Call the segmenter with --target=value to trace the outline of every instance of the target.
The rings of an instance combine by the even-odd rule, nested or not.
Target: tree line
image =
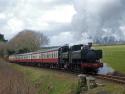
[[[4,42],[4,41],[1,42],[0,40],[0,56],[7,56],[13,54],[23,53],[35,51],[40,49],[42,47],[40,46],[46,45],[50,42],[49,41],[48,37],[43,34],[44,33],[33,31],[35,30],[24,30],[18,33],[18,34],[8,41]]]

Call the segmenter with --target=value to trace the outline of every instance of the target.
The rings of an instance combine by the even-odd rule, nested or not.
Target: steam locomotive
[[[67,45],[60,47],[55,48],[43,51],[39,51],[27,53],[21,54],[10,55],[9,57],[9,61],[15,63],[26,65],[33,66],[43,67],[50,68],[54,68],[67,70],[74,71],[79,71],[83,73],[97,73],[99,68],[102,67],[103,67],[103,63],[101,62],[102,54],[102,50],[98,50],[92,49],[92,43],[88,43],[88,45],[78,44],[80,45],[74,45],[70,47]]]

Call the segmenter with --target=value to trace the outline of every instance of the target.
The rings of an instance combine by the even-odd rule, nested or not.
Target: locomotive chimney
[[[89,42],[88,45],[89,48],[93,47],[92,46],[92,42]]]

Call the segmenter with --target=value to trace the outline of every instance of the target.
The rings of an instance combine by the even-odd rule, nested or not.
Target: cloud
[[[54,40],[52,41],[51,41],[50,45],[55,45],[59,46],[67,44],[71,44],[73,41],[73,34],[72,36],[71,32],[62,32],[54,36],[52,36],[51,40]]]
[[[19,31],[23,29],[24,29],[24,25],[26,25],[22,22],[24,21],[20,21],[22,20],[15,18],[11,18],[13,19],[9,19],[7,23],[8,27],[10,27],[10,30],[13,31]]]
[[[71,24],[72,17],[75,13],[75,11],[72,4],[72,0],[10,0],[1,0],[0,3],[0,21],[1,33],[5,34],[6,39],[10,39],[19,32],[24,29],[30,29],[43,32],[45,34],[51,39],[51,37],[56,36],[57,32],[59,34],[63,32],[71,31],[71,27],[70,22]]]
[[[108,43],[112,41],[110,40],[114,40],[111,42],[120,41],[125,41],[125,39],[123,33],[119,28],[124,24],[125,18],[124,20],[125,12],[125,0],[74,0],[74,5],[76,12],[76,14],[74,15],[72,23],[74,31],[78,31],[76,32],[75,33],[80,36],[77,37],[81,38],[82,36],[84,40],[84,36],[81,35],[86,32],[89,37],[90,40],[91,38],[94,42],[105,43],[105,42]]]
[[[72,19],[73,14],[75,14],[75,12],[72,6],[73,5],[65,5],[61,6],[60,7],[58,6],[56,7],[52,10],[46,12],[41,18],[42,19],[44,19],[44,21],[49,22],[55,22],[60,23],[58,22],[65,23],[70,23]]]

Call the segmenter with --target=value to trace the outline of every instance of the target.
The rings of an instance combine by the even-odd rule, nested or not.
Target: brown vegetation
[[[9,64],[4,62],[1,60],[0,61],[0,94],[36,94],[36,90],[35,89],[30,82],[26,80],[21,72],[17,71],[12,68],[11,68]]]
[[[8,41],[4,42],[5,41],[0,41],[0,56],[2,57],[6,57],[11,54],[18,53],[24,53],[38,50],[42,47],[40,46],[47,45],[49,41],[49,39],[42,33],[37,31],[31,30],[24,30],[18,33],[18,34]]]
[[[48,38],[44,35],[42,33],[31,30],[24,30],[19,33],[9,41],[8,46],[11,50],[12,49],[19,51],[17,50],[25,50],[32,51],[40,49],[41,46],[48,44]]]

